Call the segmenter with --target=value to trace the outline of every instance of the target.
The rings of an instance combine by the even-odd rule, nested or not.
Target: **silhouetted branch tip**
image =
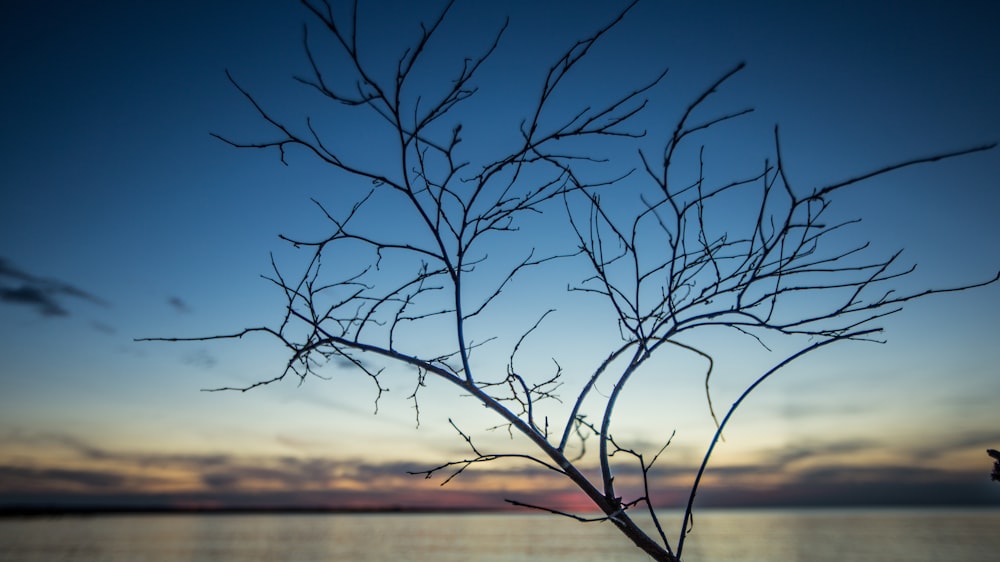
[[[991,449],[987,449],[987,454],[995,460],[991,476],[991,481],[1000,481],[1000,454],[997,450]]]

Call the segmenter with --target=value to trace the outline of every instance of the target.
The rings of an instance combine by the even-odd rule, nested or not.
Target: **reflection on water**
[[[754,510],[740,511],[709,511],[697,519],[695,531],[689,539],[684,558],[689,561],[708,560],[742,560],[748,562],[794,562],[891,561],[926,562],[946,560],[957,562],[996,561],[1000,546],[1000,510]]]
[[[0,519],[0,560],[24,562],[167,562],[318,562],[475,561],[608,562],[649,560],[607,523],[584,524],[548,515],[465,514],[431,515],[262,515],[149,515]],[[685,561],[744,562],[907,561],[993,562],[1000,551],[1000,510],[702,510],[685,548]],[[667,513],[668,522],[680,519]]]

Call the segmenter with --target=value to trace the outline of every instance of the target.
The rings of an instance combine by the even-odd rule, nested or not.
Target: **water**
[[[607,523],[584,524],[549,515],[469,514],[402,515],[396,514],[342,515],[185,515],[98,516],[0,519],[0,562],[314,562],[345,561],[372,562],[532,561],[545,562],[640,562],[648,559]],[[899,561],[914,562],[990,562],[1000,559],[1000,510],[702,510],[685,548],[685,562]]]

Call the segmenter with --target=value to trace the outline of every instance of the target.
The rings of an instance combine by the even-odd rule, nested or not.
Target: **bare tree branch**
[[[410,401],[420,424],[419,394],[429,376],[445,381],[499,417],[498,427],[525,438],[535,453],[482,451],[452,419],[448,420],[472,453],[411,474],[443,478],[443,486],[478,464],[508,459],[531,462],[573,482],[603,515],[591,518],[508,498],[507,503],[585,521],[609,521],[656,561],[680,561],[702,477],[733,413],[757,387],[791,362],[831,343],[879,340],[879,322],[912,300],[994,284],[1000,277],[911,292],[900,291],[900,281],[916,271],[896,253],[873,257],[870,245],[845,236],[859,225],[856,219],[828,219],[833,199],[844,189],[901,169],[992,150],[989,144],[901,161],[803,192],[790,183],[776,126],[772,154],[761,154],[762,165],[738,171],[712,161],[710,138],[754,109],[709,110],[708,101],[746,67],[742,62],[694,92],[673,123],[650,115],[650,102],[667,74],[665,67],[637,86],[622,85],[611,99],[597,100],[569,86],[574,78],[588,75],[593,54],[626,22],[638,0],[612,13],[602,25],[555,56],[520,122],[511,124],[504,143],[490,136],[474,147],[465,145],[464,115],[496,53],[503,49],[510,20],[504,19],[467,58],[439,48],[456,21],[454,0],[420,23],[410,41],[383,61],[367,32],[382,16],[353,1],[349,13],[336,13],[330,0],[301,0],[311,19],[301,36],[309,74],[293,79],[322,100],[390,129],[385,145],[365,147],[381,157],[371,162],[342,147],[320,121],[283,119],[227,72],[227,77],[270,133],[262,141],[244,142],[213,135],[234,147],[275,150],[283,164],[290,150],[302,151],[341,173],[329,200],[315,200],[328,234],[314,238],[280,237],[305,255],[303,266],[292,275],[272,257],[272,274],[265,278],[285,296],[285,308],[276,324],[221,335],[190,338],[146,338],[159,341],[211,341],[262,334],[281,342],[289,356],[277,374],[242,387],[211,389],[248,391],[293,377],[324,377],[323,366],[333,360],[374,382],[376,411],[383,392],[384,363],[416,372]],[[715,428],[687,499],[674,551],[656,510],[652,475],[666,460],[673,433],[656,452],[621,445],[611,435],[620,401],[634,379],[649,376],[665,345],[705,359],[704,392]],[[757,373],[720,421],[708,386],[722,350],[705,343],[697,335],[721,327],[771,350],[779,343],[798,346],[763,373]],[[528,342],[548,342],[550,329],[578,330],[561,336],[577,347],[597,324],[617,328],[620,337],[594,356],[603,358],[583,373],[563,369],[555,350],[541,367],[524,358]],[[585,326],[551,328],[558,307],[520,301],[531,275],[558,276],[570,297],[594,313]],[[634,463],[640,470],[643,492],[630,500],[618,496],[614,473],[620,462]],[[528,318],[519,334],[504,335],[496,326],[511,309]],[[652,537],[628,513],[642,503],[652,519]],[[554,417],[554,405],[568,386],[570,406]],[[320,51],[316,30],[326,37],[334,52]],[[402,215],[406,228],[384,226]],[[550,436],[550,415],[559,432]],[[546,223],[536,232],[531,219]]]

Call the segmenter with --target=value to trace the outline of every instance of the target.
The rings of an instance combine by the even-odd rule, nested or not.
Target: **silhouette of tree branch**
[[[664,68],[638,87],[620,86],[618,94],[595,105],[568,84],[638,3],[634,0],[610,16],[606,23],[555,57],[510,141],[487,142],[487,148],[466,146],[462,112],[479,91],[479,81],[502,46],[509,19],[486,37],[476,56],[451,60],[434,49],[452,22],[454,0],[447,2],[393,59],[375,61],[359,31],[368,20],[355,1],[348,16],[336,15],[330,0],[301,0],[346,64],[325,62],[307,24],[302,43],[310,74],[293,79],[327,102],[369,118],[392,131],[377,160],[367,160],[333,142],[334,137],[309,116],[299,123],[279,117],[227,71],[227,77],[270,131],[266,141],[245,142],[214,136],[237,148],[274,149],[284,165],[289,150],[301,150],[341,173],[334,205],[313,200],[330,229],[327,235],[309,239],[281,237],[308,256],[299,275],[284,274],[272,257],[272,274],[265,277],[285,295],[285,310],[278,324],[209,337],[148,339],[163,341],[206,341],[264,334],[284,344],[290,356],[278,375],[242,387],[213,389],[246,391],[297,376],[299,385],[331,361],[349,365],[375,383],[377,404],[384,391],[382,363],[413,368],[417,374],[410,399],[420,424],[418,393],[429,376],[444,380],[500,417],[500,427],[528,439],[536,454],[480,451],[470,435],[449,420],[472,454],[412,473],[449,482],[477,464],[510,459],[538,464],[572,481],[603,515],[589,518],[508,498],[507,503],[586,521],[610,521],[638,547],[658,561],[679,561],[693,518],[695,498],[710,459],[733,413],[757,387],[791,362],[818,349],[843,341],[880,341],[878,321],[915,299],[987,285],[1000,278],[904,293],[897,286],[916,266],[901,264],[901,253],[872,258],[869,243],[844,240],[858,220],[829,218],[833,198],[847,188],[901,169],[993,149],[994,143],[902,161],[806,191],[793,187],[785,167],[778,127],[774,128],[773,154],[760,167],[722,181],[715,179],[702,139],[754,110],[710,111],[707,102],[746,67],[742,61],[696,93],[672,124],[648,117],[649,101],[668,72]],[[707,360],[704,382],[708,409],[716,427],[690,489],[674,551],[651,500],[651,474],[674,437],[653,454],[615,442],[611,429],[623,393],[666,346]],[[478,348],[508,343],[490,324],[528,270],[564,275],[568,294],[609,313],[621,336],[601,361],[585,373],[566,373],[555,356],[551,372],[519,359],[527,342],[542,338],[542,325],[557,309],[529,312],[522,333],[511,341],[505,368],[475,367],[469,356]],[[698,333],[725,328],[770,350],[776,341],[799,346],[753,380],[719,420],[708,386],[719,351],[694,342]],[[544,216],[550,228],[562,221],[574,247],[556,249],[520,234],[533,217]],[[617,494],[612,459],[616,455],[638,465],[643,493],[627,501]],[[569,410],[551,435],[546,409],[568,385],[576,389]],[[657,537],[648,535],[628,512],[644,503]],[[390,209],[409,221],[405,227],[385,228],[372,221]],[[597,439],[597,478],[583,473],[593,456],[586,446],[590,437]],[[626,143],[634,159],[630,167],[605,143]],[[447,78],[434,75],[430,68],[453,68]],[[418,64],[436,55],[435,65]],[[378,64],[393,64],[390,75]]]

